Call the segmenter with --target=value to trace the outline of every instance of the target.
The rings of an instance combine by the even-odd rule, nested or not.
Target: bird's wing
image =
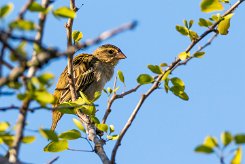
[[[94,80],[94,71],[93,67],[97,59],[93,56],[88,54],[81,54],[77,56],[76,56],[73,61],[74,69],[74,78],[76,90],[77,92],[86,90],[86,89]],[[56,87],[54,94],[58,101],[57,103],[59,104],[63,102],[67,102],[67,101],[71,100],[71,96],[69,88],[69,84],[67,78],[68,78],[67,67],[66,67],[64,71],[62,73]]]

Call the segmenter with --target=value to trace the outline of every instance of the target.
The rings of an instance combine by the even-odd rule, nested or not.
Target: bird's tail
[[[57,125],[59,120],[60,120],[63,115],[63,114],[56,109],[52,111],[52,121],[51,130],[54,131]]]

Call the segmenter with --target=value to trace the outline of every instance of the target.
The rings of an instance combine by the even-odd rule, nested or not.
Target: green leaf
[[[154,82],[154,78],[151,76],[147,74],[142,74],[138,76],[137,81],[139,84],[148,84]]]
[[[221,0],[221,2],[226,3],[230,3],[230,1],[228,0]]]
[[[162,70],[160,66],[156,65],[148,65],[148,68],[154,73],[158,74],[162,74]]]
[[[39,129],[39,133],[45,138],[49,140],[56,141],[58,141],[58,137],[56,133],[54,131],[47,129]]]
[[[235,139],[236,144],[244,144],[245,142],[245,134],[238,134],[234,136],[234,141]]]
[[[117,74],[120,81],[125,84],[125,80],[124,75],[122,71],[118,70]]]
[[[100,98],[101,94],[101,92],[100,91],[96,91],[94,95],[94,99],[91,101],[94,102]]]
[[[190,20],[189,23],[189,30],[191,28],[194,22],[194,20]]]
[[[220,11],[224,9],[222,3],[218,0],[202,0],[201,5],[200,3],[201,11],[207,13],[216,11]]]
[[[218,147],[218,144],[217,139],[211,136],[207,136],[204,141],[203,145],[204,145],[211,148]]]
[[[43,84],[49,84],[49,81],[54,79],[54,74],[50,73],[43,73],[42,75],[38,76],[39,83],[40,82]]]
[[[53,95],[46,91],[35,91],[34,94],[33,100],[34,99],[41,104],[49,104],[54,103],[55,99]]]
[[[186,28],[189,28],[187,20],[185,20],[187,19],[183,20],[183,24],[184,24]]]
[[[189,35],[188,35],[191,40],[191,41],[196,40],[200,37],[198,35],[195,31],[189,30]]]
[[[15,29],[23,30],[28,31],[35,30],[35,25],[32,21],[22,20],[17,20],[12,22],[9,24],[9,26],[10,28]]]
[[[25,58],[27,55],[25,48],[27,44],[28,43],[24,41],[20,43],[16,49],[16,50],[18,53],[20,55]],[[15,55],[11,52],[10,56],[10,60],[13,61],[19,61],[19,59],[15,56],[17,55]]]
[[[5,144],[9,147],[12,147],[13,145],[14,140],[14,136],[13,135],[5,134],[7,135],[0,136],[2,140],[4,143]]]
[[[169,65],[166,63],[162,63],[161,62],[160,67],[165,67]]]
[[[106,124],[97,124],[96,126],[98,130],[105,132],[109,131],[108,130],[108,125]]]
[[[195,148],[195,152],[209,154],[213,153],[215,151],[213,149],[207,146],[203,145],[200,145]]]
[[[216,21],[218,21],[223,18],[221,17],[220,13],[218,13],[213,15],[212,15],[210,19],[210,20],[218,22]]]
[[[205,52],[199,52],[199,51],[195,53],[194,52],[193,57],[198,58],[202,58],[204,56]]]
[[[165,81],[168,77],[171,72],[171,70],[166,71],[168,72],[164,72],[164,74],[162,78],[162,81]]]
[[[36,139],[36,137],[34,136],[26,136],[22,138],[22,142],[26,144],[29,144],[35,141]]]
[[[43,6],[38,3],[34,1],[35,2],[32,2],[28,8],[28,10],[32,11],[33,12],[46,12],[46,9],[43,7],[41,7]]]
[[[16,81],[11,81],[7,83],[7,85],[9,88],[16,89],[20,89],[22,85],[20,82]]]
[[[223,35],[227,35],[228,34],[228,30],[230,26],[230,21],[231,17],[235,14],[230,14],[226,16],[225,16],[223,20],[218,24],[218,28],[217,29],[219,33],[219,34]]]
[[[169,84],[169,78],[166,78],[164,82],[164,88],[166,92],[167,94],[169,89],[170,89]]]
[[[232,142],[233,138],[231,134],[232,133],[225,131],[227,132],[223,132],[221,135],[221,140],[224,146],[226,146],[230,144]]]
[[[62,139],[69,140],[74,140],[80,138],[81,138],[81,133],[77,130],[76,129],[72,129],[72,130],[67,131],[60,134],[58,137]]]
[[[109,128],[110,134],[114,132],[115,130],[115,129],[114,125],[110,125]]]
[[[10,126],[10,124],[9,123],[5,121],[6,122],[0,122],[0,132],[3,132],[7,130]]]
[[[242,160],[242,148],[240,147],[239,146],[235,152],[234,156],[231,161],[231,164],[241,164]]]
[[[73,117],[73,121],[77,128],[85,133],[86,133],[86,131],[84,127],[80,121],[74,118]]]
[[[183,87],[178,86],[174,86],[170,88],[170,92],[171,90],[173,94],[186,101],[190,100],[189,99],[188,95],[183,91]]]
[[[1,19],[8,15],[12,10],[14,6],[13,3],[9,3],[5,5],[0,8],[0,19]]]
[[[72,36],[73,40],[75,43],[80,41],[83,37],[83,33],[77,30],[76,30],[72,32]]]
[[[47,146],[44,147],[44,151],[47,152],[60,152],[68,149],[68,141],[66,140],[60,140],[58,141],[54,141],[50,142]]]
[[[187,32],[189,31],[186,27],[178,25],[176,25],[176,30],[180,33],[185,36],[188,36],[189,33]]]
[[[119,135],[111,135],[113,136],[107,135],[107,139],[110,140],[117,140],[119,137]]]
[[[53,11],[53,14],[58,17],[69,18],[70,18],[74,19],[76,16],[76,12],[67,7],[61,7]]]
[[[178,55],[179,59],[183,61],[184,60],[186,60],[189,56],[190,58],[190,52],[186,53],[185,51],[183,52],[182,52]]]
[[[183,89],[180,89],[183,91],[185,89],[185,85],[183,81],[179,78],[178,77],[174,77],[170,79],[172,83],[174,86],[177,86]]]
[[[76,105],[77,107],[77,104],[66,102],[63,103],[58,105],[58,108],[59,112],[63,113],[64,114],[76,114],[75,107]]]
[[[200,25],[198,26],[204,27],[208,27],[212,25],[213,23],[211,21],[201,18],[200,17],[198,24]]]
[[[94,116],[91,116],[91,119],[92,123],[99,124],[100,122],[98,118]]]

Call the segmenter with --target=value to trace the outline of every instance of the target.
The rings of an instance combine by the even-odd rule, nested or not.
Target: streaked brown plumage
[[[75,84],[77,92],[79,96],[79,91],[81,91],[86,95],[89,100],[92,100],[96,91],[101,91],[106,83],[106,82],[110,80],[113,75],[115,66],[120,59],[124,59],[126,57],[119,48],[115,46],[110,44],[106,44],[101,46],[94,51],[93,54],[81,54],[77,56],[73,59],[74,77]],[[67,66],[60,76],[54,92],[54,96],[56,97],[57,101],[53,107],[55,107],[59,104],[70,101],[71,97],[68,81]],[[52,123],[51,130],[55,130],[58,122],[61,118],[63,114],[57,110],[53,110],[52,117]]]

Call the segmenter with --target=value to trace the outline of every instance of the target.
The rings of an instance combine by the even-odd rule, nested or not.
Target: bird
[[[80,54],[74,57],[73,62],[73,73],[77,95],[79,95],[79,92],[83,92],[86,96],[88,100],[93,100],[95,92],[102,91],[105,85],[112,77],[114,73],[114,69],[117,64],[121,59],[125,59],[126,57],[122,51],[116,46],[111,44],[104,44],[96,49],[92,54]],[[52,121],[51,130],[54,131],[59,121],[63,115],[59,110],[60,109],[55,109],[58,105],[62,103],[71,101],[71,97],[68,80],[68,70],[67,65],[66,67],[60,76],[55,89],[54,94],[56,101],[53,105],[52,117]]]

